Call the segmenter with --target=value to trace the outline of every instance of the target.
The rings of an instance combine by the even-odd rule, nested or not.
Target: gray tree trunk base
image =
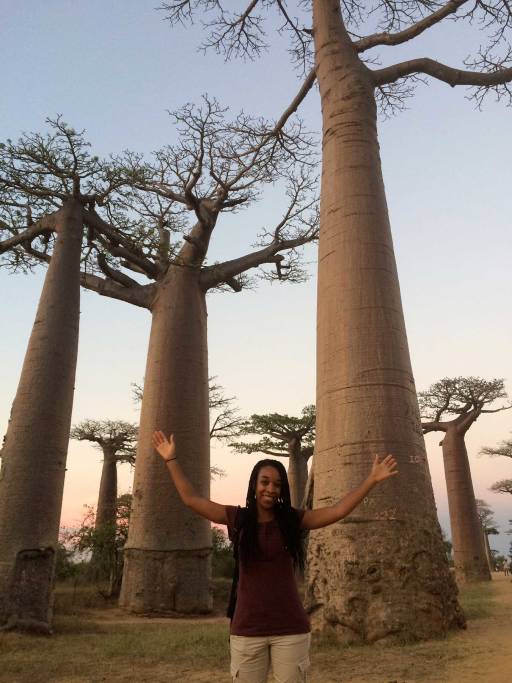
[[[465,628],[465,617],[456,600],[457,590],[453,576],[444,563],[439,564],[438,538],[426,529],[416,529],[414,535],[422,538],[423,551],[417,551],[417,540],[410,544],[400,528],[395,539],[387,538],[388,550],[384,560],[382,552],[368,552],[367,557],[356,557],[349,542],[344,551],[338,543],[334,551],[326,538],[339,530],[339,524],[332,528],[310,532],[307,575],[306,609],[310,614],[312,631],[332,634],[341,643],[371,643],[377,641],[407,642],[426,639],[446,634],[452,628]],[[383,540],[379,528],[362,530],[359,524],[347,522],[343,524],[345,535],[356,537],[364,532],[368,549],[380,547]]]
[[[125,550],[123,578],[119,606],[128,611],[139,614],[163,614],[176,612],[204,614],[211,611],[213,602],[210,588],[211,566],[211,548],[193,550],[157,551],[137,549]]]
[[[9,596],[0,607],[0,622],[5,623],[0,630],[24,630],[37,633],[48,634],[52,633],[51,625],[53,613],[53,598],[52,591],[55,567],[55,553],[53,548],[47,548],[18,551],[12,573],[12,578],[9,590],[4,594]]]

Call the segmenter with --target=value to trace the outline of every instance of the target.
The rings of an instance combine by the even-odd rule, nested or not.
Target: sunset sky
[[[491,96],[480,112],[464,90],[432,83],[419,86],[406,111],[380,123],[381,153],[411,355],[418,391],[445,376],[476,375],[486,378],[503,377],[512,395],[511,234],[512,202],[510,160],[512,156],[511,110]],[[197,52],[202,29],[171,28],[148,0],[18,2],[0,0],[0,61],[3,98],[0,102],[0,140],[17,137],[24,131],[46,131],[45,117],[59,114],[77,129],[85,129],[94,154],[105,156],[127,149],[148,153],[176,139],[168,112],[207,93],[231,109],[276,119],[298,91],[300,81],[289,65],[285,39],[271,38],[272,49],[257,62],[225,62],[221,56]],[[315,361],[316,249],[310,246],[304,253],[312,278],[300,285],[262,283],[255,291],[208,295],[210,372],[237,402],[243,414],[274,412],[296,414],[315,399]],[[82,293],[80,343],[73,419],[138,419],[129,384],[142,381],[150,321],[149,312],[87,292]],[[44,274],[43,268],[31,275],[14,275],[0,269],[2,312],[0,386],[0,429],[4,434]],[[512,410],[481,417],[466,437],[476,493],[493,507],[502,534],[491,538],[491,546],[505,552],[512,537],[505,534],[512,516],[512,497],[487,490],[495,480],[512,477],[512,460],[477,456],[480,448],[507,438],[512,430]],[[283,201],[276,187],[247,211],[218,222],[209,260],[224,260],[249,251],[260,229],[278,222]],[[410,47],[380,49],[381,63],[428,55],[457,67],[481,43],[477,32],[449,22]],[[73,525],[83,514],[83,504],[95,504],[101,466],[99,453],[87,444],[70,442],[62,524]],[[212,484],[212,499],[234,504],[243,500],[249,471],[258,457],[232,454],[225,445],[214,445],[212,461],[228,472],[226,477]],[[426,440],[440,522],[450,536],[439,434],[429,434]],[[317,90],[311,91],[300,112],[311,130],[320,131],[320,105]],[[120,467],[120,493],[129,489],[132,474],[128,466]]]

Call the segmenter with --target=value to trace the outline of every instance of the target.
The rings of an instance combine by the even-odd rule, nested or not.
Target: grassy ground
[[[157,683],[182,682],[227,683],[229,667],[227,622],[220,617],[209,619],[149,619],[128,617],[94,591],[65,586],[58,589],[56,603],[55,632],[52,638],[13,633],[0,634],[0,683],[53,683],[146,682]],[[504,683],[512,678],[512,582],[502,579],[465,591],[461,597],[469,622],[467,631],[456,633],[446,639],[404,646],[341,647],[318,639],[313,642],[311,683],[481,683]],[[220,605],[225,603],[226,582],[221,581],[215,586]]]

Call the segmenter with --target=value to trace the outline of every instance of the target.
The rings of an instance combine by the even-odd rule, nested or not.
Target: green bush
[[[234,570],[234,559],[231,545],[225,533],[218,528],[212,527],[212,573],[213,577],[220,577],[231,578]]]

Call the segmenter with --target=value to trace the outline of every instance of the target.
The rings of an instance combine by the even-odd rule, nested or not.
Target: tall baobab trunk
[[[79,329],[80,265],[82,230],[81,206],[76,200],[69,200],[56,215],[56,242],[46,276],[26,354],[2,454],[2,467],[0,479],[0,622],[9,626],[20,625],[46,631],[51,630],[52,610],[52,588],[72,409]]]
[[[160,283],[152,309],[153,317],[146,370],[133,493],[133,502],[120,601],[121,606],[135,612],[162,612],[173,610],[184,612],[203,612],[212,608],[209,590],[211,543],[210,523],[184,507],[178,496],[163,462],[156,455],[151,444],[151,434],[156,428],[175,433],[179,461],[199,495],[209,496],[209,435],[208,412],[207,321],[205,295],[198,283],[199,269],[171,266],[164,280]]]
[[[314,35],[323,120],[323,157],[318,289],[317,392],[317,436],[315,446],[314,507],[332,504],[367,476],[375,453],[393,453],[399,462],[400,475],[379,486],[345,521],[309,534],[307,603],[314,629],[331,630],[340,640],[372,642],[384,638],[423,638],[441,634],[456,623],[464,623],[456,598],[456,586],[450,575],[437,518],[411,368],[379,155],[374,92],[370,71],[360,62],[342,23],[338,0],[314,0]]]
[[[291,503],[293,507],[300,508],[303,500],[308,475],[307,466],[307,461],[302,452],[300,440],[294,438],[288,445],[289,458],[288,469],[288,476],[290,489]]]
[[[116,523],[117,479],[117,461],[115,451],[107,446],[103,445],[102,448],[104,456],[98,497],[95,524],[95,531],[99,531],[102,529],[107,532],[109,536]],[[90,577],[97,580],[101,575],[103,571],[102,566],[104,559],[104,550],[96,546],[93,550],[90,565]]]
[[[102,525],[115,523],[116,519],[117,479],[117,461],[115,452],[107,446],[102,447],[104,457],[100,482],[95,524],[95,528],[99,529]]]
[[[494,568],[493,565],[492,553],[491,550],[488,535],[485,529],[482,526],[482,532],[483,538],[486,557],[490,574],[492,577],[492,572]]]
[[[445,472],[452,538],[454,563],[456,576],[459,583],[488,580],[491,578],[483,541],[482,526],[478,516],[466,446],[463,436],[455,420],[453,425],[449,427],[442,441],[442,448]]]

